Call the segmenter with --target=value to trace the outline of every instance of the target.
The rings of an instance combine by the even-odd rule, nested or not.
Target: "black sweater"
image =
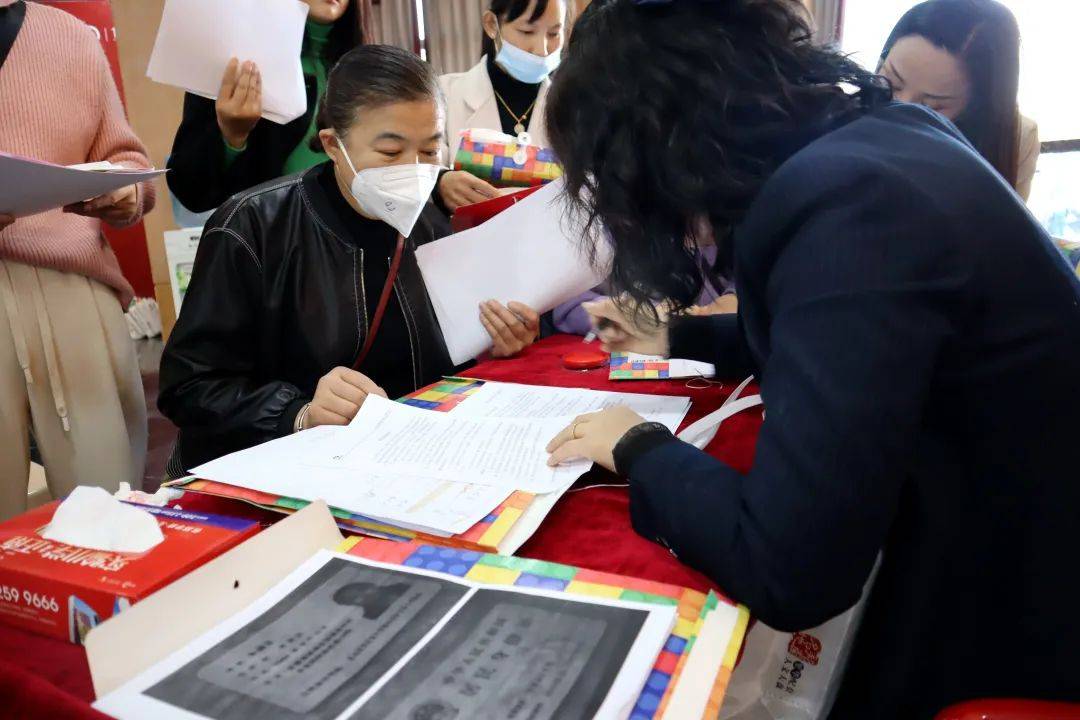
[[[189,211],[202,212],[217,208],[233,195],[280,176],[286,159],[304,137],[310,126],[317,100],[315,78],[304,76],[308,99],[307,110],[303,116],[283,126],[263,119],[256,124],[247,141],[247,149],[230,164],[226,163],[225,144],[217,121],[215,101],[189,93],[185,94],[181,125],[178,129],[167,165],[166,179],[170,190]]]
[[[835,130],[795,155],[767,182],[735,235],[735,275],[740,297],[739,318],[692,318],[672,327],[672,355],[708,359],[726,376],[757,372],[767,410],[752,471],[744,476],[686,444],[644,433],[622,448],[620,470],[630,475],[633,523],[639,533],[669,545],[681,560],[702,570],[764,622],[781,630],[807,629],[855,604],[880,550],[884,557],[832,718],[927,718],[957,700],[991,696],[1080,700],[1080,678],[1073,660],[1080,641],[1073,582],[1080,499],[1076,437],[1080,424],[1080,283],[1016,195],[941,117],[915,106],[893,104]]]
[[[541,84],[532,84],[524,83],[512,77],[504,71],[489,57],[487,61],[488,74],[492,84],[493,90],[497,93],[496,102],[499,112],[501,129],[504,134],[515,135],[514,129],[517,122],[516,117],[520,117],[528,112],[522,124],[527,128],[532,119]],[[514,115],[499,101],[498,96],[502,98],[513,111]]]

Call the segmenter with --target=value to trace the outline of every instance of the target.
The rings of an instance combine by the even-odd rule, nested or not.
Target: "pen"
[[[595,330],[591,330],[583,339],[583,343],[590,343],[596,340],[598,331],[602,331],[614,326],[614,323],[610,320],[606,318],[600,318],[597,322],[597,326]]]

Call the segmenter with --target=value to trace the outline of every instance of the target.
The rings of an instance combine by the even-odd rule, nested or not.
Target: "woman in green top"
[[[339,58],[351,48],[369,41],[371,0],[302,0],[310,6],[301,58],[307,93],[307,112],[301,117],[283,126],[260,118],[262,111],[260,73],[254,63],[233,59],[225,70],[218,99],[212,100],[188,93],[185,97],[183,117],[169,158],[167,180],[171,192],[189,211],[202,212],[216,208],[232,195],[277,177],[301,171],[328,160],[324,153],[311,150],[310,140],[315,134],[315,109],[325,90],[327,74]]]

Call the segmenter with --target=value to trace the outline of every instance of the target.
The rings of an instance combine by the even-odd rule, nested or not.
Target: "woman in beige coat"
[[[444,75],[439,80],[447,101],[446,164],[452,165],[462,130],[474,129],[492,130],[515,136],[528,132],[530,144],[547,146],[547,137],[543,122],[546,97],[550,83],[549,76],[558,65],[564,39],[567,10],[567,0],[492,0],[483,17],[483,58],[468,72]],[[499,192],[487,182],[464,171],[450,171],[441,176],[436,192],[446,209],[452,211],[463,205],[476,203],[495,196]]]

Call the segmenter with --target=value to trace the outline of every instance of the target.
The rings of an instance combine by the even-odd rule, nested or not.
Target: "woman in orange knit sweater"
[[[119,228],[135,223],[155,204],[153,186],[144,183],[65,208],[26,217],[0,217],[0,520],[25,509],[29,469],[28,433],[32,431],[41,451],[52,496],[61,497],[81,483],[115,489],[121,480],[140,485],[144,468],[147,434],[145,401],[134,349],[122,314],[133,293],[100,229],[102,221]],[[104,53],[89,26],[65,12],[38,4],[0,0],[0,151],[64,165],[105,160],[140,168],[150,166],[145,149],[128,124]]]

